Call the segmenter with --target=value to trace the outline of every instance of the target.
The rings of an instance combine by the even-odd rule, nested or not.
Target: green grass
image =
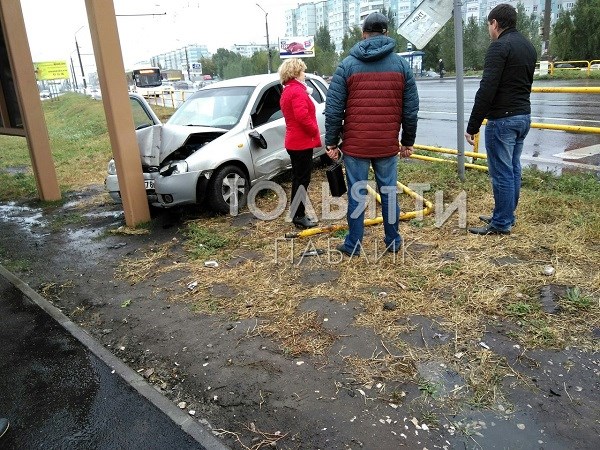
[[[81,94],[73,93],[66,93],[53,101],[43,102],[43,108],[50,141],[51,150],[61,191],[66,192],[92,184],[102,184],[106,175],[106,166],[112,154],[104,111],[102,103]],[[34,199],[37,195],[36,183],[31,168],[31,161],[26,139],[22,137],[0,135],[0,195],[0,201],[14,200],[15,198]],[[173,113],[174,109],[157,106],[152,106],[159,118],[166,119]]]

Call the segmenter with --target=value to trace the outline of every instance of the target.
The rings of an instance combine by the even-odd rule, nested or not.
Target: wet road
[[[456,125],[457,115],[456,90],[455,79],[425,80],[417,82],[420,99],[420,105],[417,144],[452,148],[457,149],[457,130]],[[591,127],[600,127],[600,94],[542,93],[531,93],[532,111],[532,122],[565,125],[577,125]],[[541,161],[543,166],[563,161],[553,155],[600,144],[600,135],[536,129],[531,130],[525,141],[522,159],[525,165]],[[534,82],[534,86],[545,87],[563,87],[568,86],[583,87],[600,86],[600,80],[542,80]],[[465,131],[476,92],[479,87],[480,79],[464,79],[464,97]],[[600,164],[600,157],[576,158],[577,163],[596,165]],[[480,151],[485,152],[485,138],[481,132]],[[472,148],[465,142],[465,150],[468,151]]]
[[[5,271],[0,273],[0,417],[7,417],[11,422],[10,430],[0,440],[0,449],[66,448],[89,449],[216,449],[223,446],[202,445],[129,384],[117,373],[18,289],[9,280]]]

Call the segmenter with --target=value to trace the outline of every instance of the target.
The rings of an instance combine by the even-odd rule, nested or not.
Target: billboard
[[[69,79],[69,72],[66,61],[50,61],[48,62],[34,62],[34,68],[37,81],[47,80]]]
[[[315,57],[315,51],[314,36],[296,36],[292,37],[279,38],[279,52],[280,58],[289,58],[296,57],[298,58]]]

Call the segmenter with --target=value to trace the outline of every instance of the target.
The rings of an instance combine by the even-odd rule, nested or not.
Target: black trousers
[[[310,181],[313,167],[313,148],[302,150],[286,150],[290,156],[292,168],[292,190],[291,195],[292,203],[300,186],[304,187],[307,192]],[[303,196],[300,203],[292,217],[297,218],[305,217],[305,207],[306,197]]]

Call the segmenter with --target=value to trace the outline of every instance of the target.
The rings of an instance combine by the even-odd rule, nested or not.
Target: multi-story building
[[[209,58],[211,55],[206,45],[196,44],[190,44],[186,46],[175,50],[154,56],[150,58],[150,63],[163,69],[178,70],[187,71],[189,66],[200,61],[201,58]]]
[[[366,16],[372,12],[385,10],[390,12],[397,26],[401,24],[421,2],[421,0],[317,0],[298,4],[297,8],[285,10],[285,37],[313,35],[323,26],[327,27],[338,52],[342,50],[343,37],[355,26],[360,27]],[[485,21],[490,11],[499,3],[509,3],[516,7],[520,2],[524,5],[526,13],[543,18],[546,0],[463,0],[462,12],[464,21],[473,18],[478,21]],[[149,62],[165,69],[176,69],[185,70],[191,64],[198,61],[203,57],[211,57],[206,45],[193,44],[176,50],[152,57]],[[251,57],[254,53],[267,50],[266,44],[234,44],[230,50],[246,57]],[[551,23],[555,22],[561,12],[565,10],[572,10],[577,0],[551,0]],[[277,46],[277,42],[269,42],[272,49]]]
[[[297,8],[285,11],[286,36],[293,36],[307,34],[313,34],[322,26],[327,25],[331,37],[336,45],[336,50],[341,51],[343,37],[352,27],[361,25],[365,17],[372,12],[384,10],[390,11],[395,20],[397,26],[403,22],[421,2],[421,0],[323,0],[314,2],[314,10],[315,18],[312,22],[307,17],[311,10],[307,3],[299,4]],[[484,21],[491,10],[499,3],[509,3],[516,7],[520,2],[524,5],[526,13],[543,18],[546,0],[464,0],[462,9],[464,21],[472,17],[479,21]],[[571,10],[574,6],[577,0],[551,0],[551,23],[554,23],[563,10]],[[315,32],[304,32],[309,29],[307,23],[315,23]]]

